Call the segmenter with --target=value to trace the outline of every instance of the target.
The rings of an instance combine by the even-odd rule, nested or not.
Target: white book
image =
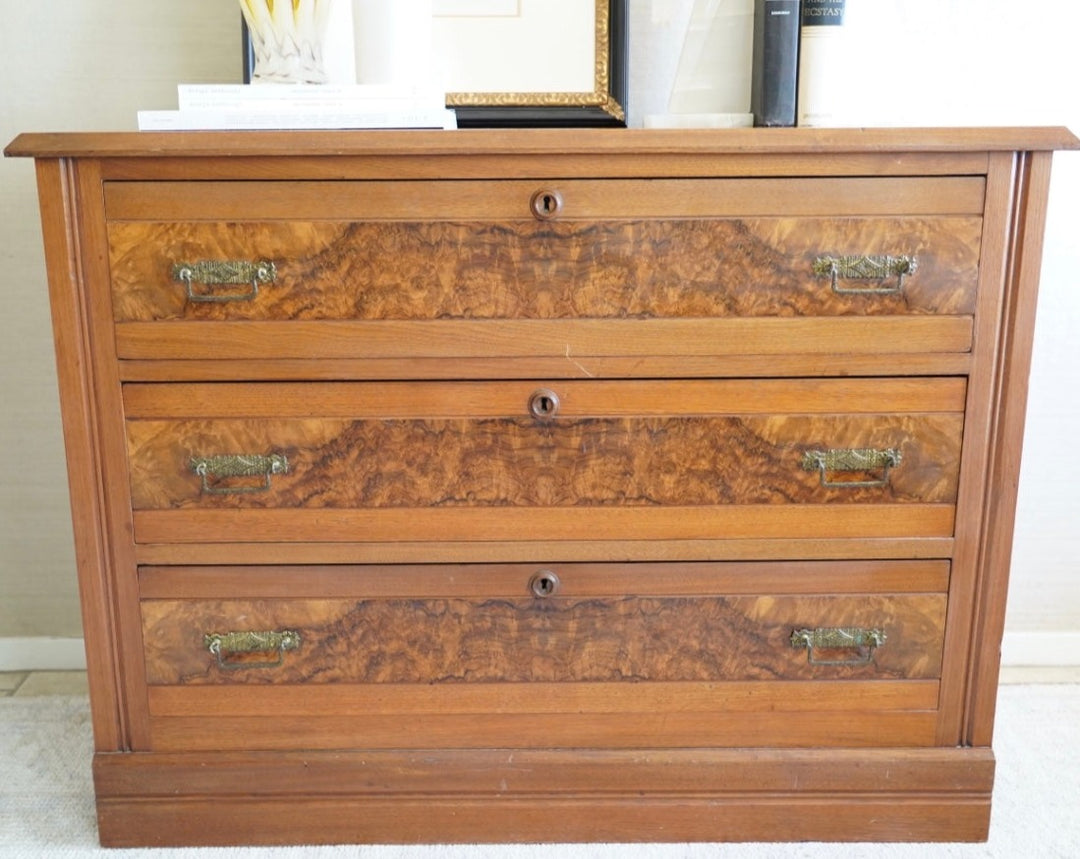
[[[320,111],[291,111],[277,112],[268,110],[250,111],[215,110],[140,110],[137,115],[139,131],[246,130],[307,129],[318,130],[355,129],[402,129],[407,128],[452,129],[457,127],[455,111],[442,108],[435,111],[365,111],[337,113],[328,113]]]
[[[847,29],[844,24],[845,0],[802,0],[797,105],[797,125],[815,127],[836,126],[842,122],[846,94],[851,87],[851,74],[859,71],[849,68]]]
[[[445,105],[445,92],[425,88],[376,85],[234,84],[179,84],[178,89],[178,109],[183,110],[311,110],[348,112],[353,111],[423,111],[443,109]]]

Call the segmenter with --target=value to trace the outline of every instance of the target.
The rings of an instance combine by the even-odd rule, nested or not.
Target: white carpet
[[[410,847],[380,846],[110,851],[97,846],[90,772],[91,739],[86,700],[74,697],[0,698],[0,857],[71,859],[94,857],[174,859],[193,857],[200,859],[339,859],[550,859],[820,859],[871,857],[883,859],[921,859],[983,857],[1061,859],[1080,857],[1080,685],[1002,686],[995,743],[999,762],[989,843],[974,845],[932,845],[740,844],[453,846]]]

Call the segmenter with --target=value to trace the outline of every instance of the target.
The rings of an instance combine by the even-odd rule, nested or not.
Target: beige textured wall
[[[0,638],[36,636],[77,637],[81,634],[45,275],[32,162],[25,159],[0,159],[0,294],[2,298],[0,352],[0,522]],[[0,0],[0,24],[5,34],[0,55],[0,139],[4,145],[20,131],[133,130],[137,109],[175,107],[175,83],[240,80],[239,7],[234,0],[186,0],[182,4],[151,0]]]
[[[238,8],[232,0],[186,0],[182,4],[151,0],[0,0],[0,19],[6,36],[0,58],[0,139],[4,144],[20,131],[134,129],[137,109],[175,107],[175,83],[239,80]],[[0,294],[3,298],[0,395],[0,638],[80,635],[48,308],[32,165],[28,160],[0,160]],[[924,30],[925,3],[916,17],[902,0],[874,0],[877,14],[889,14],[910,32],[897,33],[874,73],[877,96],[866,106],[896,106],[904,123],[1067,124],[1080,131],[1080,100],[1073,86],[1080,77],[1078,54],[1068,41],[1080,30],[1080,5],[1073,0],[1029,0],[1021,17],[1006,0],[938,0],[932,4],[944,25],[935,33]],[[1077,523],[1080,458],[1070,452],[1080,434],[1080,347],[1080,242],[1080,154],[1062,154],[1055,164],[1009,618],[1010,631],[1080,631],[1080,530]],[[630,117],[636,124],[645,112],[663,112],[692,0],[631,0],[632,64]]]

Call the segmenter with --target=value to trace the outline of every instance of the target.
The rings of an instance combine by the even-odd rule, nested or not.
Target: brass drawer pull
[[[895,294],[902,291],[905,276],[915,274],[917,267],[917,260],[914,256],[865,255],[861,256],[818,257],[813,264],[813,271],[816,276],[831,278],[832,290],[838,294]],[[840,280],[881,281],[881,285],[864,287],[845,287],[840,285]],[[893,277],[897,278],[894,283],[887,282]]]
[[[222,670],[265,669],[278,667],[283,664],[285,651],[298,649],[301,641],[299,632],[289,630],[284,631],[260,631],[217,633],[209,633],[204,636],[204,642],[209,652],[215,656],[218,665]],[[257,662],[249,661],[231,661],[227,658],[229,654],[251,654],[253,653],[278,654],[274,661]]]
[[[226,455],[207,457],[199,457],[191,459],[191,471],[202,478],[202,490],[203,494],[218,495],[250,494],[269,491],[271,487],[271,479],[274,474],[288,474],[289,466],[287,458],[283,455],[272,454],[270,455]],[[249,477],[264,477],[264,483],[257,485],[232,485],[220,486],[211,484],[211,480]]]
[[[794,629],[791,635],[790,642],[792,648],[807,648],[807,662],[812,665],[861,665],[871,663],[875,650],[886,642],[886,633],[880,629],[848,628],[819,628],[817,629]],[[820,659],[815,655],[815,650],[845,650],[850,649],[856,651],[855,655],[846,659]]]
[[[192,263],[179,263],[172,267],[172,279],[185,284],[188,301],[196,303],[222,303],[253,300],[257,296],[259,285],[273,282],[276,278],[276,267],[272,261],[260,261],[228,260],[224,261],[205,260]],[[196,283],[207,286],[251,284],[248,292],[195,292],[194,287]]]
[[[900,465],[902,458],[901,450],[896,449],[835,449],[824,451],[805,451],[801,465],[804,470],[819,472],[821,486],[828,488],[842,488],[882,487],[888,483],[891,469]],[[829,479],[829,472],[862,472],[873,471],[882,470],[881,478],[857,481],[838,481]]]

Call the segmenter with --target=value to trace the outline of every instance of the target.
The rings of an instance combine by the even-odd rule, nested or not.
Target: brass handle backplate
[[[209,633],[204,636],[204,643],[210,653],[214,655],[220,668],[224,670],[259,669],[275,668],[282,665],[285,651],[298,649],[301,641],[299,632],[291,630],[283,631],[253,631],[218,633]],[[231,654],[277,654],[273,661],[256,662],[252,661],[231,661],[227,658]]]
[[[828,488],[841,488],[880,487],[888,484],[891,468],[898,466],[903,458],[899,449],[833,449],[824,451],[812,450],[804,453],[801,465],[804,470],[819,472],[821,486]],[[833,480],[828,477],[831,472],[866,472],[880,470],[882,477],[868,480]]]
[[[833,292],[840,294],[894,294],[902,291],[905,277],[915,274],[917,267],[917,258],[906,255],[864,255],[860,256],[823,256],[816,259],[812,267],[815,275],[830,278]],[[861,287],[841,286],[841,280],[865,281],[880,281],[879,285]]]
[[[221,303],[253,300],[257,295],[260,284],[272,283],[276,278],[276,267],[272,261],[218,260],[205,260],[189,263],[178,263],[172,267],[172,279],[185,284],[188,301],[196,303]],[[249,285],[250,289],[243,292],[230,291],[224,292],[195,292],[195,283],[207,286],[222,286]]]
[[[792,648],[806,648],[808,663],[814,665],[861,665],[871,663],[876,648],[884,644],[887,638],[886,633],[880,629],[850,628],[819,628],[817,629],[796,629],[791,633],[790,642]],[[819,650],[835,651],[844,650],[853,650],[855,655],[840,659],[821,659],[815,653]]]
[[[249,494],[269,491],[271,487],[271,479],[274,474],[288,474],[289,466],[287,458],[279,453],[268,455],[225,455],[193,458],[190,463],[192,472],[202,478],[202,493],[212,495],[224,495]],[[254,477],[264,478],[257,486],[243,483],[219,485],[216,481],[238,478],[252,478]]]

